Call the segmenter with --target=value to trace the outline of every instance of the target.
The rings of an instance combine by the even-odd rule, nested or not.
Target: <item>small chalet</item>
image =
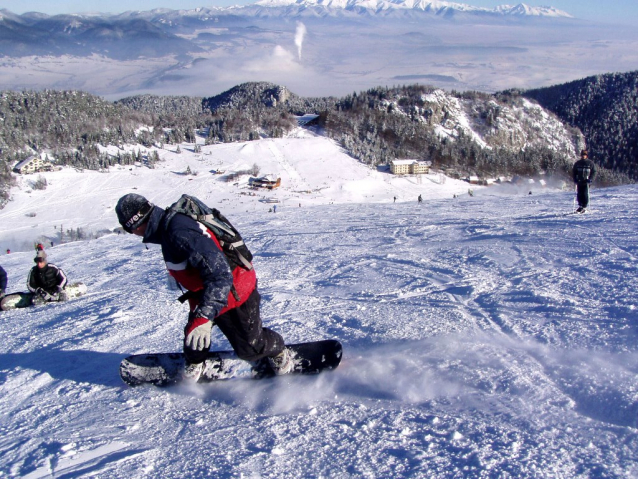
[[[410,160],[393,160],[390,165],[390,169],[392,173],[396,175],[413,174],[425,174],[429,173],[431,162],[426,161]]]
[[[33,155],[21,161],[12,169],[16,173],[23,174],[27,174],[39,172],[50,171],[53,169],[53,164],[49,161],[44,160],[38,155]]]
[[[281,184],[281,178],[272,176],[268,175],[270,176],[258,177],[260,178],[252,177],[249,180],[249,186],[256,189],[258,188],[273,189],[278,188]]]

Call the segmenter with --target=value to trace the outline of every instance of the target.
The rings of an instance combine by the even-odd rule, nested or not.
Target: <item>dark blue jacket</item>
[[[200,223],[182,214],[176,214],[167,225],[165,210],[155,206],[151,213],[143,241],[147,243],[159,244],[169,273],[186,289],[198,293],[196,301],[191,301],[191,308],[197,317],[205,317],[212,320],[227,309],[243,303],[256,286],[256,281],[244,287],[238,285],[235,279],[236,274],[231,271],[225,256],[208,230]],[[234,285],[239,291],[242,301],[238,303],[234,300],[230,289]]]
[[[5,293],[7,285],[7,275],[5,270],[0,266],[0,294],[1,294]]]
[[[593,161],[587,158],[584,158],[579,160],[574,163],[572,172],[574,183],[589,183],[593,181],[595,177],[597,172],[596,167]]]

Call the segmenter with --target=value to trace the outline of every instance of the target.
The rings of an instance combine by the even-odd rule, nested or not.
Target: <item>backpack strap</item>
[[[233,243],[230,244],[230,245],[236,253],[237,257],[241,262],[244,266],[245,269],[249,271],[253,269],[253,266],[251,262],[240,253],[237,249],[238,246],[242,246],[245,244],[243,240]]]
[[[236,236],[238,234],[230,226],[230,228],[224,223],[219,221],[212,215],[203,215],[193,219],[195,219],[208,227],[218,228],[232,237]],[[249,271],[253,269],[253,265],[251,263],[245,256],[241,254],[238,248],[244,246],[245,244],[243,240],[241,240],[231,243],[224,242],[220,237],[216,235],[217,239],[222,247],[228,244],[229,249],[232,250],[245,269]]]
[[[204,223],[207,223],[213,226],[218,228],[228,234],[234,236],[236,232],[229,228],[224,224],[220,222],[212,215],[203,215],[199,216],[195,215],[190,216],[197,221]]]

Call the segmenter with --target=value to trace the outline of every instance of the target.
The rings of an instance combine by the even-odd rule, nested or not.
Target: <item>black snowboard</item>
[[[158,386],[165,386],[180,382],[185,360],[183,353],[156,353],[154,354],[139,354],[126,357],[120,364],[120,375],[123,381],[132,387],[144,384],[152,384]],[[210,351],[206,360],[203,371],[198,382],[202,383],[228,379],[239,378],[261,379],[276,376],[265,358],[257,362],[250,362],[239,359],[233,351]],[[336,340],[324,340],[313,342],[287,345],[293,356],[295,363],[294,371],[289,374],[316,374],[324,370],[334,369],[339,365],[342,355],[342,344]]]
[[[0,302],[0,310],[7,311],[11,309],[20,308],[25,308],[31,306],[33,303],[33,293],[29,292],[18,292],[16,293],[11,293],[4,296]]]
[[[28,292],[17,292],[8,294],[0,300],[0,310],[6,311],[18,308],[25,308],[33,305],[34,293]],[[79,282],[67,285],[65,289],[69,299],[72,299],[83,295],[87,290],[86,284]]]

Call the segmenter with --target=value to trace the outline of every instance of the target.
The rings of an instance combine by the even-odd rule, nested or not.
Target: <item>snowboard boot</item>
[[[198,363],[189,363],[187,362],[184,367],[183,371],[181,373],[182,380],[186,382],[192,383],[196,383],[199,379],[202,372],[204,368],[204,362]]]
[[[275,356],[268,357],[269,364],[276,375],[284,375],[289,373],[293,371],[294,367],[294,362],[292,354],[288,348],[284,348],[282,352]]]

